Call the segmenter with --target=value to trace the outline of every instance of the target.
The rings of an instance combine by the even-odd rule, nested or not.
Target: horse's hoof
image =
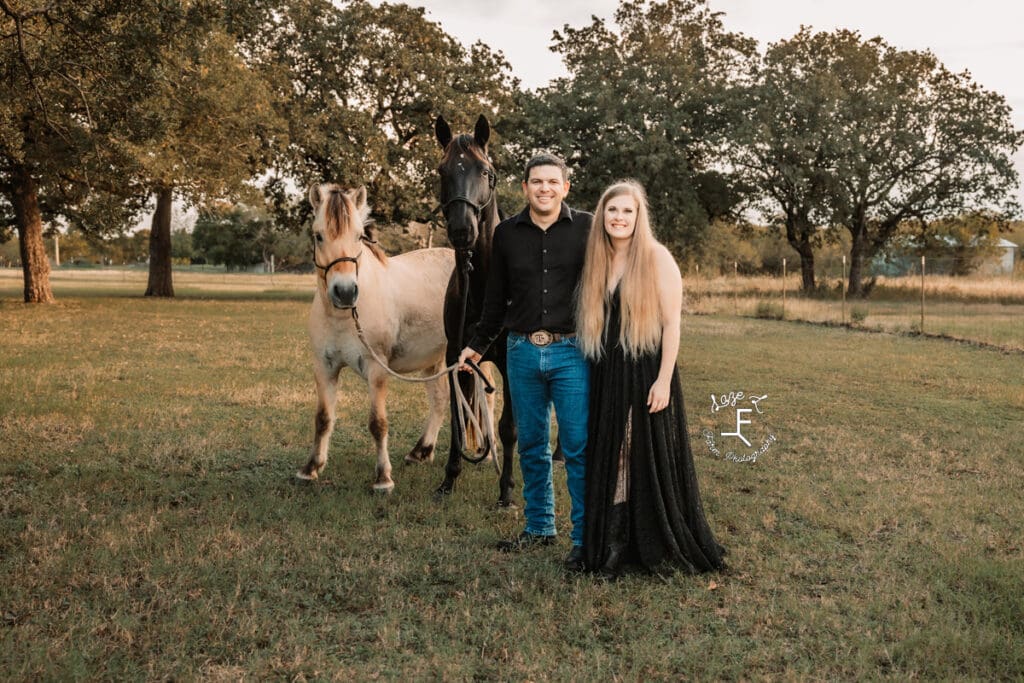
[[[302,481],[306,481],[310,482],[318,480],[318,472],[315,470],[309,473],[308,473],[301,470],[295,473],[295,478]]]
[[[388,495],[392,493],[395,486],[393,480],[388,482],[380,483],[373,483],[372,489],[375,494]]]
[[[453,488],[442,484],[442,485],[437,488],[434,493],[434,498],[439,501],[444,499],[450,496],[453,492]]]
[[[408,464],[419,464],[432,462],[434,458],[435,445],[424,446],[418,443],[417,446],[405,456],[404,461]]]
[[[510,500],[505,500],[499,499],[496,504],[496,508],[501,509],[516,509],[517,505]]]

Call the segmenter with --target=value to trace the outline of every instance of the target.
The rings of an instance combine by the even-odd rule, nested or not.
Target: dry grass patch
[[[40,415],[5,415],[0,418],[0,432],[4,433],[9,444],[15,441],[32,441],[38,443],[39,448],[63,450],[71,450],[80,445],[95,427],[94,422],[88,418],[74,417],[64,414],[49,413]],[[6,457],[23,457],[28,453],[6,453]]]

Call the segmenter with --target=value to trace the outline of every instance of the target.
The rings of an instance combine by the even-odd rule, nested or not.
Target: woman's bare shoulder
[[[654,259],[659,277],[668,278],[677,278],[681,279],[681,273],[678,265],[673,255],[664,245],[657,243],[654,247]]]

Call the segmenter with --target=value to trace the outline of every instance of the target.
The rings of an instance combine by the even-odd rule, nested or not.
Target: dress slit
[[[626,422],[624,434],[619,452],[617,478],[615,493],[613,502],[615,505],[628,501],[629,479],[629,456],[632,446],[632,423],[633,409],[630,407]]]

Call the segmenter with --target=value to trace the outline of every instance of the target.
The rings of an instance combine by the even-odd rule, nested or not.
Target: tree
[[[492,116],[510,109],[516,84],[504,59],[479,43],[467,50],[438,25],[425,19],[423,8],[386,4],[375,6],[364,0],[351,0],[338,7],[325,0],[289,0],[278,12],[267,15],[260,30],[247,33],[247,59],[273,84],[289,125],[287,145],[281,147],[274,168],[279,173],[264,186],[281,223],[296,228],[309,218],[309,208],[295,189],[330,180],[348,186],[367,184],[375,218],[392,224],[426,216],[435,188],[438,155],[432,129],[434,117],[440,113],[466,127],[483,111]]]
[[[265,247],[274,240],[272,218],[250,207],[222,203],[202,211],[193,230],[192,241],[194,252],[209,263],[226,265],[229,269],[245,267],[263,262]]]
[[[283,126],[274,109],[269,88],[259,75],[247,66],[236,50],[236,40],[221,28],[221,16],[213,11],[180,17],[189,30],[179,31],[174,41],[160,50],[160,68],[169,76],[157,80],[155,86],[138,103],[126,132],[130,138],[137,181],[151,190],[157,200],[150,233],[148,296],[173,296],[171,210],[175,195],[194,203],[214,198],[238,197],[246,194],[246,181],[267,167],[271,138],[282,133]]]
[[[588,26],[555,31],[553,50],[561,55],[571,75],[524,97],[517,132],[523,143],[523,156],[540,147],[560,152],[575,171],[573,195],[585,205],[594,205],[601,190],[619,177],[633,177],[646,185],[657,232],[680,251],[699,250],[713,219],[729,214],[737,204],[742,190],[719,163],[723,150],[740,117],[731,92],[749,73],[756,46],[751,39],[724,30],[719,14],[712,11],[703,0],[623,1],[614,14],[615,29],[596,16]]]
[[[765,214],[779,212],[785,238],[800,256],[802,287],[807,292],[815,289],[815,249],[835,234],[825,229],[831,218],[828,200],[831,196],[832,168],[836,162],[837,110],[841,103],[840,90],[833,68],[839,46],[853,34],[813,34],[805,27],[792,38],[769,46],[760,64],[754,84],[742,91],[744,115],[730,156],[749,185],[758,189],[759,205]]]
[[[171,255],[172,259],[180,262],[190,262],[194,254],[192,235],[185,227],[172,229],[170,237],[171,247]]]
[[[109,262],[119,264],[145,263],[148,253],[149,231],[144,229],[129,233],[119,234],[108,240],[108,254]]]
[[[225,7],[236,3],[208,0],[180,3],[155,0],[89,0],[73,3],[53,3],[37,9],[18,10],[11,0],[0,0],[5,51],[0,57],[3,109],[0,113],[0,189],[4,189],[22,239],[27,301],[52,301],[48,280],[48,264],[41,248],[41,220],[62,220],[98,237],[124,231],[146,195],[155,191],[157,203],[152,232],[149,294],[170,295],[170,204],[175,191],[192,201],[209,195],[237,192],[243,178],[258,168],[263,127],[272,111],[259,83],[234,52],[234,41],[219,26]]]
[[[124,115],[123,98],[128,91],[127,79],[140,80],[147,72],[143,56],[155,41],[142,30],[149,9],[144,3],[121,0],[83,0],[73,3],[15,4],[14,0],[0,0],[0,145],[0,215],[6,227],[15,226],[19,239],[26,302],[41,303],[54,301],[49,282],[49,264],[43,244],[43,221],[63,220],[71,224],[112,226],[114,230],[124,224],[134,207],[132,202],[109,202],[92,195],[97,186],[120,184],[120,174],[114,169],[123,168],[123,151],[112,132],[112,124]],[[127,54],[139,56],[137,64]]]
[[[1019,211],[1012,197],[1019,181],[1011,157],[1024,141],[1024,131],[1014,131],[1005,97],[976,85],[968,73],[951,73],[929,52],[899,51],[878,38],[862,41],[857,33],[841,31],[819,38],[834,48],[819,55],[823,68],[832,69],[836,79],[835,160],[830,166],[830,202],[833,221],[847,229],[851,236],[849,290],[852,295],[865,295],[871,287],[863,281],[863,265],[890,241],[901,224],[914,220],[924,226],[936,218],[975,211],[988,211],[1006,217]]]

